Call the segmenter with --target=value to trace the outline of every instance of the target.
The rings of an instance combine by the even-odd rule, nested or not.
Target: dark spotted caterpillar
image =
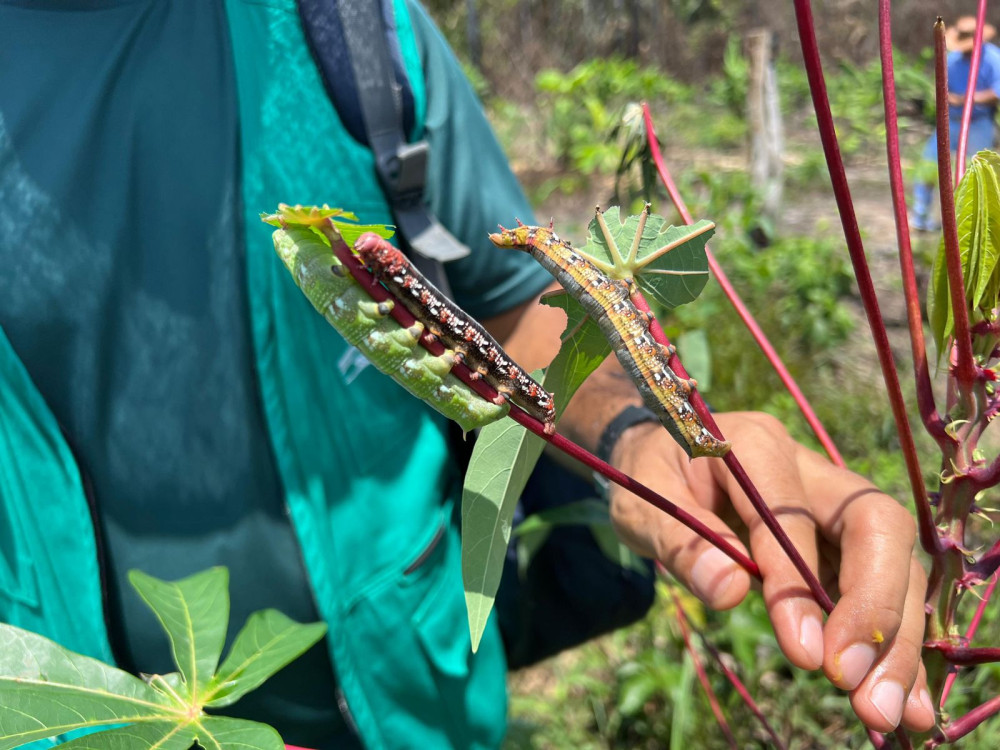
[[[291,273],[296,283],[315,308],[351,344],[355,346],[380,370],[390,376],[410,392],[468,431],[495,421],[507,415],[508,405],[491,403],[474,392],[450,372],[457,356],[449,350],[436,357],[417,343],[424,333],[424,324],[417,323],[405,329],[390,316],[393,306],[392,301],[376,302],[370,298],[331,251],[331,247],[310,227],[289,224],[273,233],[275,249]]]
[[[518,227],[489,235],[497,246],[519,249],[529,253],[558,280],[567,291],[578,300],[609,340],[620,362],[636,383],[647,407],[654,411],[666,428],[691,457],[725,455],[730,449],[730,443],[718,439],[708,431],[688,401],[694,382],[680,378],[667,363],[672,352],[655,341],[649,331],[649,318],[630,301],[634,281],[611,279],[553,232],[551,228],[526,226],[519,223]]]
[[[508,356],[484,328],[439,291],[413,266],[402,252],[374,234],[361,236],[353,247],[363,263],[418,321],[422,322],[443,344],[456,352],[456,357],[493,387],[498,393],[544,424],[546,433],[554,433],[554,401],[549,393]]]

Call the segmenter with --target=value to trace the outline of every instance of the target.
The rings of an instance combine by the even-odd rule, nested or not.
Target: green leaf
[[[662,307],[670,309],[694,300],[699,295],[708,279],[708,265],[705,245],[714,231],[714,224],[705,220],[689,226],[677,227],[668,225],[663,217],[645,211],[638,215],[628,216],[623,223],[619,207],[611,207],[605,213],[598,212],[590,223],[588,241],[578,251],[613,278],[635,278],[642,292],[656,300]]]
[[[501,576],[516,503],[544,446],[544,442],[511,420],[503,420],[483,427],[477,439],[463,485],[462,510],[462,570],[473,652],[477,650],[495,599]]]
[[[168,722],[155,722],[148,724],[128,726],[85,736],[59,746],[68,750],[188,750],[195,742],[206,750],[284,750],[284,744],[279,734],[270,726],[256,722],[225,717],[204,717],[182,725]]]
[[[347,244],[352,245],[360,235],[366,232],[373,232],[386,239],[391,238],[396,232],[391,226],[380,224],[359,224],[357,215],[339,208],[332,208],[325,204],[321,206],[310,206],[279,204],[278,211],[273,214],[260,214],[261,221],[276,227],[297,226],[317,228],[330,222]]]
[[[631,550],[619,539],[609,519],[602,524],[591,524],[590,530],[603,554],[610,560],[622,568],[629,569],[643,575],[648,575],[649,571],[642,559]]]
[[[670,747],[683,747],[685,737],[690,729],[689,725],[694,716],[694,710],[692,699],[695,692],[693,688],[695,673],[691,655],[685,650],[682,665],[681,679],[676,682],[672,692],[671,700],[673,707],[673,716],[671,724],[670,741]]]
[[[595,498],[587,498],[550,508],[530,515],[513,530],[516,535],[522,535],[535,532],[545,528],[568,525],[609,525],[609,508],[607,503]]]
[[[982,151],[976,154],[955,193],[958,238],[965,294],[965,302],[971,322],[987,319],[1000,300],[1000,175],[1000,156],[990,151]],[[944,237],[942,237],[932,268],[927,304],[929,321],[940,359],[948,340],[954,333],[953,313],[945,253]]]
[[[473,651],[477,649],[494,602],[500,579],[517,501],[544,446],[544,442],[510,419],[484,426],[477,439],[465,478],[462,502],[462,571]],[[597,326],[567,293],[545,296],[544,303],[562,308],[567,312],[568,322],[559,352],[547,369],[542,384],[554,395],[556,412],[559,416],[579,386],[610,352],[610,346]]]
[[[237,636],[226,658],[208,689],[208,696],[204,704],[208,707],[221,707],[230,705],[247,693],[257,688],[267,679],[307,650],[324,636],[327,628],[323,623],[299,624],[276,610],[269,609],[253,613]]]
[[[686,368],[691,376],[697,380],[699,391],[704,394],[711,390],[712,376],[712,368],[711,351],[707,336],[702,328],[689,331],[684,331],[676,339],[676,344]]]
[[[166,721],[156,721],[145,724],[136,724],[87,735],[59,745],[60,750],[154,750],[188,750],[197,740],[196,729],[189,723],[182,724]]]
[[[0,623],[0,750],[83,730],[99,730],[65,744],[66,748],[186,750],[195,742],[207,750],[247,749],[282,750],[283,744],[276,731],[264,724],[206,715],[202,709],[208,705],[227,706],[254,688],[321,638],[326,630],[325,624],[299,625],[272,609],[251,615],[218,673],[214,674],[228,623],[228,572],[218,567],[171,584],[131,570],[130,579],[167,631],[180,671],[149,676],[148,682],[92,658],[76,654],[41,636]],[[202,689],[191,688],[192,682],[202,684]]]
[[[39,635],[0,623],[0,750],[4,750],[86,727],[115,725],[158,718],[184,719],[184,708],[134,676],[89,657],[74,653]]]
[[[547,538],[552,529],[559,526],[587,526],[593,535],[599,548],[608,559],[622,567],[634,570],[645,575],[649,572],[641,559],[619,540],[612,526],[607,502],[594,498],[588,498],[549,508],[529,516],[512,530],[519,542],[519,569],[524,569]]]
[[[229,619],[228,570],[223,567],[215,567],[176,582],[161,581],[137,570],[128,571],[129,581],[156,616],[169,638],[173,656],[193,701],[197,701],[203,689],[215,673],[225,641]]]

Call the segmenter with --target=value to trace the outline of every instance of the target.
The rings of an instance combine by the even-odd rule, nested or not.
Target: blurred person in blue
[[[995,144],[995,117],[1000,93],[1000,48],[991,42],[995,35],[995,27],[984,23],[982,51],[976,83],[966,151],[967,159],[983,149],[992,149]],[[972,54],[975,40],[976,20],[975,16],[963,16],[946,29],[950,148],[954,156],[957,152],[964,102],[970,76]],[[937,231],[941,224],[930,215],[935,185],[924,178],[915,183],[909,224],[918,231]],[[922,162],[921,173],[936,174],[937,147],[936,134],[931,134],[921,155]]]
[[[41,633],[76,651],[145,673],[171,671],[170,647],[152,615],[127,585],[129,568],[173,580],[218,564],[230,568],[232,637],[250,612],[271,606],[300,621],[325,620],[330,630],[322,642],[227,712],[273,724],[289,743],[317,748],[497,748],[506,732],[506,657],[496,617],[489,622],[476,655],[471,653],[453,508],[460,495],[462,467],[451,449],[445,420],[364,363],[309,305],[277,258],[259,213],[285,203],[341,205],[371,223],[396,223],[357,106],[334,106],[306,34],[303,12],[321,10],[322,0],[0,0],[0,620]],[[615,362],[609,361],[581,388],[559,429],[682,506],[740,546],[744,541],[763,572],[763,593],[782,649],[799,668],[824,670],[870,727],[928,729],[935,720],[920,659],[925,575],[913,556],[912,517],[893,498],[793,441],[778,420],[759,414],[719,414],[720,425],[819,579],[835,581],[836,609],[826,619],[718,459],[691,460],[659,425]],[[530,369],[547,364],[557,347],[565,317],[536,301],[551,280],[528,256],[494,249],[487,233],[533,213],[459,65],[423,8],[413,0],[343,0],[338,10],[376,18],[364,43],[388,40],[391,79],[410,139],[428,143],[425,198],[430,211],[471,253],[445,266],[454,297]],[[610,491],[611,516],[622,539],[643,555],[658,559],[709,606],[729,609],[744,599],[750,576],[707,542],[626,491]],[[320,30],[326,51],[344,57],[350,45],[333,14]],[[360,86],[345,61],[342,80]]]

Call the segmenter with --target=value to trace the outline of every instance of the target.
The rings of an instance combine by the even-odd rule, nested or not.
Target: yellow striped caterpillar
[[[555,430],[554,398],[519,365],[509,358],[501,347],[483,327],[443,294],[413,266],[402,252],[376,235],[367,233],[355,243],[354,249],[362,262],[400,302],[419,321],[446,346],[456,352],[456,357],[504,397],[544,424],[546,432],[550,434]]]
[[[420,322],[404,328],[391,317],[393,301],[373,301],[335,256],[326,240],[310,227],[288,224],[273,233],[275,249],[297,284],[315,308],[348,342],[356,347],[381,371],[445,416],[455,421],[466,431],[481,427],[506,416],[508,405],[491,403],[474,392],[450,372],[457,358],[452,350],[437,357],[417,343],[426,331]],[[317,227],[328,231],[328,226]]]
[[[613,280],[553,232],[551,227],[526,226],[519,223],[518,227],[491,234],[490,239],[498,246],[518,249],[529,253],[560,282],[567,291],[578,300],[609,340],[621,364],[635,382],[647,407],[655,412],[664,426],[692,458],[702,456],[724,456],[730,449],[730,444],[715,437],[707,430],[687,399],[695,383],[679,377],[667,363],[672,352],[655,341],[649,331],[649,318],[631,302],[634,280]]]

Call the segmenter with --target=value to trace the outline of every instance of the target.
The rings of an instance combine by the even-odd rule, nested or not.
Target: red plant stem
[[[976,492],[993,487],[1000,483],[1000,457],[998,457],[987,467],[973,467],[966,470],[966,476]]]
[[[786,750],[786,746],[736,673],[728,667],[719,650],[709,641],[701,630],[694,628],[703,647],[713,658],[716,665],[733,687],[749,709],[759,720],[771,738],[772,746],[778,750]],[[676,608],[683,632],[684,624],[687,620],[683,605],[672,586],[667,587]],[[659,562],[656,568],[661,575],[668,575],[666,570]]]
[[[955,376],[959,389],[967,402],[971,397],[972,385],[976,376],[959,245],[953,187],[950,171],[950,149],[948,89],[944,21],[939,17],[934,26],[935,70],[935,85],[937,117],[937,139],[939,190],[942,224],[950,294],[954,320],[954,338],[956,350]]]
[[[509,416],[530,431],[563,452],[670,515],[726,554],[756,579],[761,580],[761,573],[757,564],[718,533],[686,511],[559,434],[546,434],[544,424],[511,403]],[[376,279],[336,234],[327,233],[333,251],[371,298],[377,302],[396,299]],[[451,372],[485,399],[492,401],[498,396],[497,392],[462,363],[456,362]],[[411,327],[416,319],[403,305],[396,303],[390,313],[403,327]],[[439,355],[446,349],[436,338],[423,336],[419,342],[433,354]],[[377,237],[369,233],[361,237]],[[321,227],[326,234],[328,229]]]
[[[833,463],[841,467],[845,464],[836,446],[815,413],[810,404],[773,346],[737,292],[707,245],[705,249],[710,269],[730,302],[784,385],[791,395],[825,451]],[[648,104],[644,102],[642,106],[646,132],[651,154],[661,179],[673,203],[685,224],[693,224],[693,218],[680,194],[664,161],[659,147]]]
[[[816,601],[828,615],[833,609],[833,602],[820,583],[759,493],[735,455],[735,451],[731,451],[722,459],[750,501],[755,510],[800,574]],[[650,320],[650,332],[655,341],[666,347],[670,347],[670,343],[641,293],[636,288],[632,296],[632,301],[638,309],[646,313]],[[695,389],[690,395],[690,403],[707,428],[717,437],[722,437],[721,431],[700,394]],[[675,352],[668,361],[669,366],[682,378],[690,377]]]
[[[739,747],[723,712],[709,679],[700,656],[694,646],[691,639],[686,616],[679,600],[672,588],[669,588],[671,596],[674,603],[678,623],[687,652],[690,656],[698,678],[702,686],[711,709],[722,731],[728,740],[730,747],[738,749]]]
[[[957,666],[968,666],[987,663],[992,663],[1000,661],[1000,648],[975,648],[955,646],[951,644],[942,642],[927,642],[923,645],[926,649],[939,651],[948,662]]]
[[[936,408],[929,370],[923,328],[921,307],[909,231],[900,155],[892,46],[890,0],[879,0],[879,25],[883,94],[887,139],[887,159],[901,273],[906,306],[916,386],[917,405],[926,429],[942,448],[955,440],[947,435],[944,422]],[[918,522],[926,523],[932,515],[928,513],[918,515]]]
[[[794,0],[801,47],[822,143],[849,252],[876,349],[897,429],[918,516],[921,543],[929,553],[938,551],[939,542],[933,526],[933,520],[916,449],[886,331],[866,258],[837,139],[835,127],[828,99],[809,0]]]
[[[995,590],[997,583],[997,576],[995,571],[992,576],[985,592],[980,600],[975,613],[967,629],[964,640],[967,643],[971,642],[974,636],[986,607],[990,600]],[[951,688],[957,676],[957,668],[952,667],[946,677],[941,693],[939,701],[939,705],[942,709],[945,704]]]
[[[968,571],[983,580],[990,576],[993,576],[1000,567],[1000,540],[997,540],[987,552],[982,555],[979,559]]]
[[[941,729],[925,746],[930,750],[946,743],[952,743],[966,735],[986,720],[1000,712],[1000,694],[978,706],[961,717],[950,722],[947,727]]]
[[[955,185],[959,183],[964,176],[968,137],[981,58],[986,8],[986,0],[979,0],[978,6],[976,27],[968,81],[963,106],[957,149],[955,173]]]

